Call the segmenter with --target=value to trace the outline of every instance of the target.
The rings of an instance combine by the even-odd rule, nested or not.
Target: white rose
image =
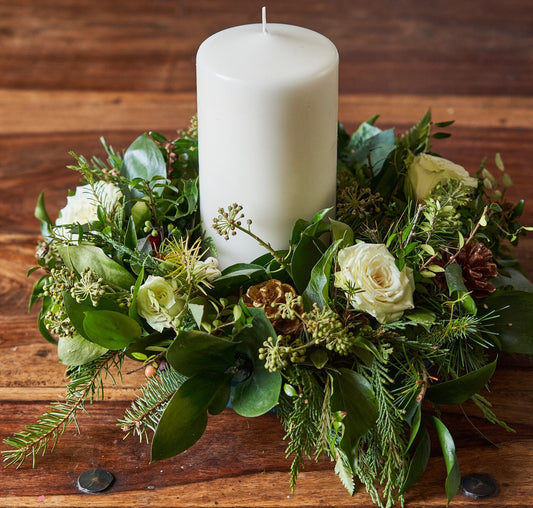
[[[67,205],[60,212],[55,224],[58,226],[62,226],[74,224],[87,224],[97,220],[97,209],[99,204],[105,209],[107,213],[111,213],[116,205],[122,197],[120,189],[112,183],[100,181],[94,185],[94,190],[90,185],[78,186],[74,195],[67,197]],[[66,232],[66,228],[59,228],[58,233],[68,236]],[[71,239],[76,240],[77,235],[72,235]]]
[[[208,281],[212,281],[221,276],[221,272],[218,268],[218,260],[214,257],[209,257],[202,261],[198,261],[196,265],[198,267],[201,274],[205,274]]]
[[[395,264],[395,259],[383,244],[375,244],[360,243],[340,250],[338,254],[338,264],[341,270],[335,273],[335,286],[345,290],[349,296],[351,305],[356,309],[372,315],[381,323],[389,322],[400,318],[404,310],[414,308],[413,302],[414,282],[412,269],[406,267],[400,272]]]
[[[138,314],[145,319],[151,327],[160,332],[165,328],[169,328],[171,319],[179,314],[183,309],[185,304],[183,299],[176,297],[174,292],[176,288],[176,283],[159,276],[154,276],[150,275],[145,282],[139,289],[136,300],[136,306]]]
[[[472,187],[476,187],[478,182],[476,178],[471,177],[463,167],[453,162],[446,159],[425,153],[421,153],[413,157],[407,171],[407,182],[415,198],[420,201],[426,198],[437,184],[441,183],[445,183],[451,180],[460,180],[465,186]]]

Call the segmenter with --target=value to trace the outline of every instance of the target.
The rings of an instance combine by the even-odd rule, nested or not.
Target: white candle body
[[[220,265],[224,268],[238,262],[249,262],[266,252],[256,241],[241,232],[226,241],[212,229],[212,219],[218,215],[218,210],[234,203],[242,205],[245,218],[252,220],[252,232],[277,249],[287,249],[294,222],[299,218],[310,219],[316,211],[335,205],[338,96],[338,54],[334,45],[325,37],[313,31],[289,25],[269,24],[265,34],[261,23],[230,28],[207,38],[197,52],[197,92],[198,114],[200,210],[206,233],[214,240]]]

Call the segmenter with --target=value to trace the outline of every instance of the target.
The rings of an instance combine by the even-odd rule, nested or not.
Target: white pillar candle
[[[197,53],[197,98],[198,116],[200,211],[206,232],[214,240],[220,265],[224,268],[238,262],[250,262],[266,251],[257,242],[241,231],[226,241],[212,229],[212,221],[218,214],[218,210],[234,203],[242,205],[245,219],[252,219],[252,232],[277,249],[287,249],[294,222],[299,218],[310,219],[317,210],[335,206],[338,93],[338,54],[334,45],[326,37],[308,29],[284,24],[267,24],[263,18],[263,23],[233,27],[215,34],[203,42]]]

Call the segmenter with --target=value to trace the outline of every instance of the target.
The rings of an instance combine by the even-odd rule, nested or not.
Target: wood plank
[[[533,13],[522,0],[472,0],[457,7],[458,3],[441,1],[422,3],[416,0],[393,2],[382,0],[362,4],[336,0],[310,0],[304,3],[271,0],[268,5],[270,22],[288,23],[307,27],[329,36],[338,47],[341,58],[340,77],[341,92],[348,93],[484,94],[530,95],[533,64],[531,58]],[[75,90],[194,91],[194,58],[198,46],[208,36],[227,27],[260,21],[260,3],[240,0],[214,2],[207,0],[160,0],[149,7],[144,0],[79,0],[75,4],[68,0],[49,0],[45,2],[20,0],[0,3],[0,39],[3,50],[0,54],[0,88]]]
[[[144,92],[5,90],[0,89],[0,110],[4,119],[0,124],[0,135],[55,133],[118,131],[138,131],[161,130],[171,133],[188,126],[189,119],[196,113],[195,93],[166,93]],[[382,114],[382,120],[388,124],[406,126],[417,121],[427,110],[431,110],[435,121],[454,120],[458,126],[468,128],[517,129],[529,129],[533,127],[533,98],[526,96],[521,97],[472,95],[467,97],[456,95],[435,95],[358,93],[360,94],[341,94],[339,102],[339,120],[347,124],[357,124],[376,114]]]

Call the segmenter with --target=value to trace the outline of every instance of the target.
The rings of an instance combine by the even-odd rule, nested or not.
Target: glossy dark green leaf
[[[220,294],[226,295],[242,287],[246,287],[263,281],[268,278],[268,274],[263,266],[256,264],[239,263],[229,267],[222,272],[222,276],[219,277],[212,282],[213,288],[210,292],[215,295]]]
[[[140,316],[138,315],[136,302],[138,293],[141,286],[144,280],[144,266],[142,266],[137,277],[137,279],[133,288],[131,302],[128,312],[129,317],[136,320],[137,322],[141,322]]]
[[[350,369],[342,368],[337,371],[332,373],[333,379],[333,395],[331,403],[331,407],[332,411],[345,411],[346,415],[343,421],[345,428],[343,437],[340,444],[341,447],[349,457],[353,460],[355,456],[356,449],[360,440],[374,424],[378,417],[378,407],[374,393],[368,381],[361,375]]]
[[[308,309],[312,308],[313,303],[316,303],[321,309],[329,303],[329,283],[333,258],[343,240],[341,239],[333,243],[322,256],[312,269],[309,283],[303,294],[304,306]]]
[[[207,410],[222,385],[229,382],[226,374],[202,373],[186,380],[174,394],[165,409],[158,424],[152,440],[151,453],[151,462],[166,459],[179,454],[191,447],[203,434],[207,425]]]
[[[75,298],[71,296],[70,292],[63,292],[63,302],[68,316],[71,323],[79,334],[83,336],[86,340],[91,340],[88,334],[85,332],[84,325],[85,316],[87,312],[91,312],[99,310],[109,310],[119,312],[120,308],[116,302],[105,297],[100,299],[98,307],[93,306],[89,297],[78,303]]]
[[[494,361],[476,370],[455,379],[430,386],[426,393],[426,398],[431,401],[438,404],[461,404],[477,393],[488,383],[496,368],[497,360]]]
[[[229,341],[220,337],[217,337],[201,331],[192,330],[180,332],[172,343],[167,352],[166,357],[171,366],[180,373],[189,377],[202,372],[225,372],[233,365],[235,352],[238,343]]]
[[[142,134],[129,146],[124,155],[124,163],[122,167],[121,174],[130,180],[137,178],[147,181],[151,181],[156,177],[167,178],[167,173],[166,164],[159,148],[155,142],[146,134]],[[142,197],[142,193],[133,189],[132,193],[134,197]]]
[[[257,351],[270,336],[276,339],[277,335],[270,322],[265,315],[263,309],[248,308],[244,310],[253,317],[252,327],[243,328],[236,336],[236,340],[241,342],[237,350],[249,357],[252,363],[252,373],[249,378],[237,385],[234,390],[231,403],[234,410],[242,416],[253,417],[261,415],[267,412],[277,405],[282,384],[281,374],[277,372],[270,372],[264,368],[264,361],[258,358]]]
[[[140,325],[134,320],[128,316],[119,312],[104,310],[98,310],[94,311],[86,312],[83,324],[85,333],[89,340],[98,344],[111,350],[118,350],[127,346],[141,337],[142,329]]]
[[[131,286],[135,284],[136,279],[128,270],[118,263],[107,256],[102,249],[93,245],[63,245],[57,247],[59,254],[69,269],[82,273],[85,268],[89,268],[105,280],[107,284],[115,285],[121,288],[129,290]]]
[[[417,402],[416,408],[412,415],[412,418],[408,422],[410,426],[410,436],[409,441],[407,446],[407,450],[409,450],[417,435],[418,435],[421,423],[421,404]]]
[[[208,409],[209,414],[214,415],[220,414],[227,406],[230,398],[231,392],[231,384],[232,374],[228,374],[214,394],[212,399],[209,404]]]
[[[449,431],[442,422],[442,421],[435,417],[431,417],[434,426],[441,446],[446,467],[447,473],[445,488],[447,496],[447,500],[448,504],[454,497],[460,485],[461,479],[459,463],[455,451],[455,444]]]
[[[446,281],[448,286],[449,294],[452,295],[456,293],[458,297],[464,297],[461,304],[467,312],[473,315],[477,314],[477,308],[473,299],[470,295],[464,296],[469,292],[465,285],[462,274],[462,269],[460,265],[456,263],[452,263],[445,267],[445,273]]]
[[[495,316],[489,321],[490,325],[490,331],[494,332],[498,334],[498,339],[501,350],[510,353],[533,354],[533,293],[521,291],[500,291],[482,300],[482,304],[479,309],[484,313],[491,313]]]
[[[404,484],[401,489],[401,493],[405,492],[415,484],[416,484],[426,469],[430,457],[431,445],[429,434],[424,426],[420,426],[418,434],[418,442],[412,457],[411,458],[406,478]]]

